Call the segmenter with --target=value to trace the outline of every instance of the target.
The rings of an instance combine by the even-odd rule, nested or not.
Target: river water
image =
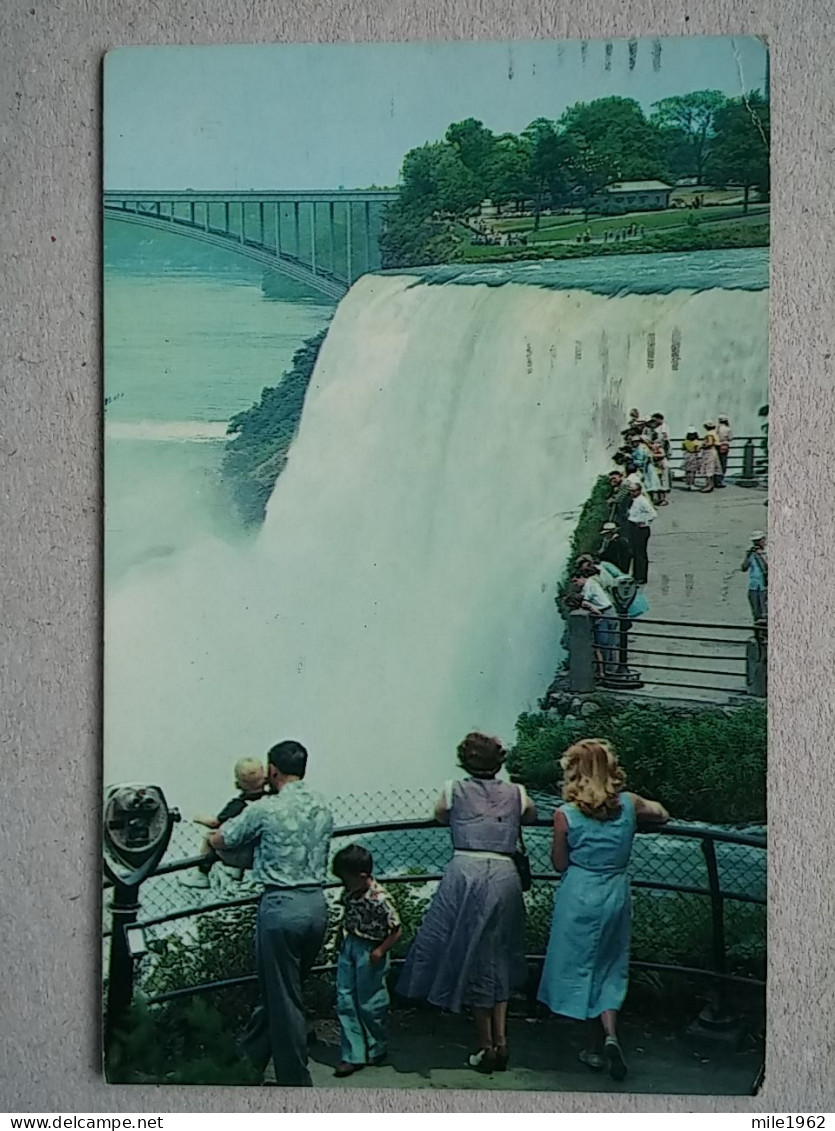
[[[106,293],[105,306],[106,428],[106,581],[111,590],[133,566],[175,554],[209,536],[236,537],[236,527],[228,515],[228,502],[217,487],[216,474],[229,418],[257,401],[264,386],[275,385],[303,341],[326,326],[335,309],[323,298],[272,275],[268,297],[263,286],[264,269],[242,256],[165,233],[141,234],[135,227],[107,220],[105,236]]]

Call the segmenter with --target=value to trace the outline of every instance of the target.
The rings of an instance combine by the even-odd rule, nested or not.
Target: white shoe
[[[579,1054],[579,1060],[594,1071],[600,1071],[606,1066],[606,1062],[603,1056],[598,1053],[588,1051],[584,1049]]]
[[[191,870],[180,875],[179,880],[180,884],[189,888],[206,890],[210,888],[210,881],[208,875],[198,870]]]

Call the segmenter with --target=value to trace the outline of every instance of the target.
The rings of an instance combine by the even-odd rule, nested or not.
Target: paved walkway
[[[650,574],[645,591],[650,607],[646,620],[686,621],[716,625],[749,626],[752,620],[747,595],[747,574],[739,570],[753,531],[767,528],[766,490],[759,488],[742,488],[733,485],[705,494],[675,485],[668,507],[659,508],[649,545]],[[631,636],[630,667],[642,670],[647,681],[654,677],[677,686],[646,685],[641,694],[729,701],[745,691],[744,644],[751,632],[719,629],[682,628],[676,639],[661,637],[671,629],[646,623],[640,617]],[[712,689],[694,688],[693,684],[711,684]],[[639,654],[639,650],[655,651],[661,655]]]
[[[581,1025],[558,1018],[540,1019],[510,1018],[508,1029],[511,1064],[506,1072],[484,1077],[466,1066],[466,1057],[473,1049],[473,1029],[470,1020],[456,1016],[396,1010],[390,1016],[390,1063],[380,1068],[368,1068],[345,1079],[335,1079],[332,1072],[339,1059],[338,1026],[332,1022],[321,1022],[316,1026],[320,1042],[311,1049],[310,1069],[315,1087],[367,1088],[565,1091],[708,1095],[750,1095],[761,1056],[750,1039],[740,1053],[723,1048],[696,1050],[667,1027],[626,1014],[621,1026],[621,1038],[630,1069],[626,1080],[617,1085],[606,1073],[593,1073],[577,1060],[581,1045]]]

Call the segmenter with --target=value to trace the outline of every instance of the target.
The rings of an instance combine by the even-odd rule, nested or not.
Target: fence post
[[[736,485],[742,487],[755,487],[759,486],[759,482],[754,473],[754,443],[752,439],[748,439],[745,444],[743,451],[743,462],[742,475],[736,480]]]
[[[702,849],[706,865],[710,892],[712,924],[712,944],[714,969],[717,973],[724,974],[725,968],[724,905],[719,878],[714,843],[710,837],[702,837]]]
[[[746,641],[746,685],[747,693],[754,697],[763,698],[767,697],[767,629],[763,622],[757,622],[754,629],[754,635]]]
[[[126,884],[116,880],[113,886],[113,896],[111,904],[111,925],[112,929],[108,969],[107,1028],[108,1036],[112,1033],[132,1002],[134,965],[128,938],[128,928],[135,923],[139,909],[139,884]]]
[[[591,616],[586,610],[574,610],[568,614],[569,676],[569,689],[576,693],[587,693],[594,690],[594,648]]]
[[[710,836],[703,836],[701,840],[702,850],[706,865],[711,904],[712,930],[712,970],[718,975],[710,1000],[688,1029],[688,1036],[697,1040],[737,1047],[741,1041],[742,1029],[738,1019],[729,1013],[725,1004],[725,985],[723,976],[726,972],[726,950],[724,924],[724,902],[718,870],[714,841]]]

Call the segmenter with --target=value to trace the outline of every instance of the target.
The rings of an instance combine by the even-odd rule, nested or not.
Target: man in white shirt
[[[632,501],[628,512],[629,538],[633,556],[633,577],[638,585],[646,585],[648,578],[648,543],[650,536],[650,526],[656,517],[657,512],[639,484],[630,484],[630,494]]]

